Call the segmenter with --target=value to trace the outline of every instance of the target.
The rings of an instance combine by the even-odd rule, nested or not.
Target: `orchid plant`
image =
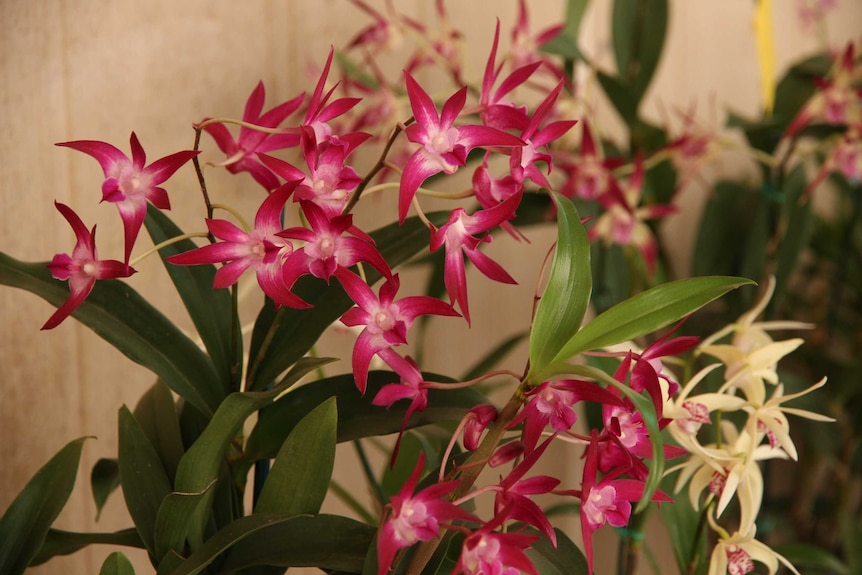
[[[825,384],[786,394],[777,362],[803,344],[801,339],[773,340],[771,331],[810,329],[801,321],[757,321],[796,270],[802,244],[780,247],[773,280],[767,254],[738,268],[710,264],[709,248],[699,249],[702,275],[672,281],[657,224],[677,210],[676,197],[723,140],[700,131],[690,115],[676,137],[639,117],[639,105],[660,57],[662,42],[633,45],[645,25],[665,36],[667,0],[647,0],[649,9],[633,20],[634,1],[614,2],[616,74],[603,71],[578,49],[578,29],[587,1],[570,1],[564,24],[532,33],[524,0],[505,55],[498,21],[482,79],[465,78],[457,32],[439,0],[437,29],[399,14],[391,1],[383,13],[361,0],[351,0],[373,20],[341,49],[329,52],[311,94],[299,93],[267,110],[264,83],[254,87],[238,120],[206,117],[194,125],[194,146],[149,163],[136,134],[131,134],[131,158],[110,143],[82,139],[57,144],[93,157],[103,170],[102,200],[117,204],[126,239],[122,259],[98,260],[95,234],[68,205],[55,203],[76,237],[71,254],[57,254],[48,266],[0,255],[0,283],[32,291],[58,307],[41,328],[56,329],[71,315],[158,377],[134,409],[120,408],[118,458],[100,460],[92,474],[98,508],[119,487],[133,526],[117,533],[72,533],[51,528],[73,486],[84,439],[73,440],[38,473],[0,519],[0,572],[14,573],[90,544],[109,543],[144,549],[157,574],[276,573],[297,565],[353,574],[572,575],[595,572],[595,531],[609,524],[628,534],[641,532],[648,510],[661,507],[682,573],[738,574],[796,566],[759,538],[757,519],[768,489],[760,461],[798,458],[787,415],[832,422],[817,411],[784,405]],[[752,140],[752,155],[768,166],[767,183],[784,176],[800,138],[829,127],[816,152],[824,159],[809,184],[796,167],[787,180],[795,201],[775,210],[775,240],[789,234],[826,178],[840,177],[859,190],[859,66],[851,43],[803,100],[776,102],[775,115],[761,123],[735,119]],[[522,318],[528,346],[519,372],[494,367],[512,345],[507,341],[480,361],[481,371],[460,376],[423,371],[420,340],[428,321],[471,323],[467,267],[500,284],[536,282],[532,317]],[[183,332],[134,290],[133,264],[159,255],[197,330],[197,339]],[[631,131],[628,150],[600,137],[596,122],[565,113],[582,95],[572,73],[586,64]],[[516,278],[482,249],[490,241],[529,242],[531,226],[557,226],[540,278]],[[195,170],[202,192],[203,230],[186,234],[167,217],[169,179],[179,169]],[[205,176],[221,167],[255,187],[261,200],[251,225],[239,211],[213,201]],[[744,275],[766,280],[766,293],[748,312],[701,340],[722,319],[696,310],[748,283]],[[332,480],[337,443],[354,442],[373,498],[364,502]],[[321,336],[340,325],[355,333],[348,373],[331,375],[316,347]],[[543,474],[540,463],[552,444],[564,444],[584,458],[580,480]],[[389,189],[398,220],[373,231],[358,226],[353,215]],[[395,79],[385,76],[375,61],[398,35],[414,38],[417,46]],[[256,319],[239,314],[239,283],[250,269],[265,300]],[[554,496],[580,517],[580,546],[558,527],[545,501]],[[432,269],[428,293],[403,293],[400,270],[412,263]],[[365,459],[363,443],[392,435],[382,479]],[[639,538],[624,535],[620,573],[634,573]],[[442,68],[452,85],[432,89],[416,78],[428,67]],[[320,513],[329,494],[347,502],[355,517]],[[125,554],[109,555],[102,573],[134,573]],[[704,246],[719,232],[708,207],[701,234]],[[155,247],[132,259],[143,228]],[[755,293],[744,289],[728,305],[731,313]],[[499,406],[487,394],[504,386],[509,399]],[[427,211],[427,198],[449,202],[444,211]],[[765,124],[777,140],[759,144]],[[377,157],[366,169],[358,157]]]

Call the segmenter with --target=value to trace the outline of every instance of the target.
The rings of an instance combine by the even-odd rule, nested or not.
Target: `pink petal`
[[[400,183],[399,194],[399,222],[403,223],[406,218],[411,203],[418,189],[426,179],[432,175],[441,172],[442,168],[439,162],[430,157],[428,153],[423,148],[415,152],[408,160],[404,167]]]
[[[405,73],[405,79],[408,95],[415,120],[421,126],[427,128],[431,126],[438,127],[440,124],[436,108],[431,98],[419,85],[409,73]]]
[[[169,178],[184,164],[200,153],[197,151],[180,151],[155,161],[144,169],[144,173],[152,176],[152,183],[155,185],[161,184]]]
[[[71,148],[89,155],[98,161],[106,177],[115,164],[122,162],[130,162],[129,158],[115,146],[101,141],[82,140],[54,144],[58,146]]]
[[[139,171],[143,169],[146,163],[146,154],[135,133],[132,131],[130,138],[130,142],[132,153],[132,164]]]

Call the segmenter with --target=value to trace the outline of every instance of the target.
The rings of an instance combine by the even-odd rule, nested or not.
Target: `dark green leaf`
[[[579,49],[575,40],[567,31],[563,31],[539,47],[540,51],[550,54],[559,55],[570,60],[583,60],[584,56]]]
[[[13,501],[0,520],[0,573],[7,575],[15,575],[23,573],[31,561],[38,553],[52,524],[66,503],[74,485],[83,444],[86,438],[80,438],[69,443],[36,473]]]
[[[768,154],[773,154],[786,129],[786,125],[781,124],[775,117],[760,119],[752,121],[744,118],[732,112],[728,113],[728,126],[742,129],[748,142],[751,146]]]
[[[338,420],[337,441],[343,442],[366,437],[396,433],[400,430],[409,402],[405,401],[396,402],[390,409],[372,405],[371,401],[384,384],[400,382],[399,376],[391,372],[371,371],[369,375],[365,397],[359,395],[352,374],[345,374],[318,380],[302,386],[279,399],[261,413],[257,423],[249,436],[245,451],[245,458],[250,462],[258,459],[273,458],[297,422],[306,414],[329,398],[336,397],[338,406]],[[445,421],[459,421],[470,408],[478,404],[487,402],[487,398],[470,388],[457,390],[429,390],[429,407],[424,411],[414,413],[408,423],[407,428]],[[443,382],[446,378],[426,374],[430,378]]]
[[[597,77],[603,90],[618,113],[627,126],[631,126],[636,122],[637,116],[638,100],[635,96],[632,89],[626,85],[617,77],[611,76],[598,70]]]
[[[232,573],[244,568],[260,565],[301,566],[315,566],[324,569],[342,570],[351,573],[361,572],[364,559],[376,531],[374,527],[342,517],[329,515],[307,516],[251,515],[239,519],[219,531],[175,570],[172,575],[196,575],[222,555],[227,553],[226,560],[219,573]]]
[[[690,565],[697,557],[697,564],[705,564],[707,557],[706,542],[706,529],[697,530],[704,511],[697,511],[692,507],[686,488],[674,495],[674,487],[677,480],[676,473],[662,479],[662,487],[664,491],[674,497],[674,502],[670,504],[662,504],[659,508],[664,525],[668,533],[678,568],[680,573],[687,573]]]
[[[218,375],[210,359],[171,322],[127,284],[118,280],[99,280],[84,303],[72,315],[132,360],[152,370],[174,391],[208,415],[212,414],[223,396],[217,384]],[[0,253],[0,284],[28,290],[58,307],[70,296],[66,283],[53,279],[45,263],[24,263]]]
[[[820,54],[808,58],[792,66],[776,86],[775,100],[773,114],[781,125],[786,126],[794,119],[802,107],[817,90],[816,79],[825,77],[832,65],[832,58],[827,54]]]
[[[537,308],[530,336],[530,359],[531,371],[543,369],[563,346],[579,329],[589,302],[592,284],[590,266],[590,243],[577,211],[570,200],[561,195],[554,193],[558,219],[558,232],[555,253],[547,284]]]
[[[145,549],[136,528],[129,528],[111,533],[81,533],[50,529],[39,552],[30,563],[30,567],[41,564],[55,556],[72,554],[90,545],[96,544],[117,545]]]
[[[223,462],[225,452],[229,445],[236,437],[246,419],[255,411],[270,403],[284,388],[281,386],[265,392],[232,393],[223,402],[199,437],[183,456],[179,463],[176,476],[175,491],[187,493],[200,493],[206,491],[202,501],[193,515],[188,532],[188,542],[193,550],[200,546],[203,541],[208,509],[214,490],[207,490],[208,486],[218,478],[220,468]]]
[[[114,552],[106,558],[101,568],[99,575],[135,575],[134,569],[128,558],[121,552]]]
[[[254,510],[256,514],[263,513],[293,515],[318,513],[326,495],[335,460],[336,434],[338,418],[335,398],[329,398],[299,421],[285,441],[273,463]]]
[[[296,309],[282,308],[275,312],[271,301],[266,302],[256,321],[251,342],[248,383],[249,389],[262,389],[277,378],[279,374],[305,354],[316,342],[320,335],[353,304],[338,282],[333,281],[328,285],[316,278],[306,276],[297,282],[293,291],[315,307],[310,309]],[[403,225],[393,224],[370,233],[386,261],[394,268],[428,247],[429,230],[417,217],[406,219]],[[438,212],[427,215],[436,226],[445,223],[449,213]],[[367,279],[371,284],[381,277],[373,268],[367,268]]]
[[[554,529],[557,540],[557,548],[553,547],[549,540],[543,536],[532,545],[532,549],[526,552],[538,570],[540,575],[589,575],[587,560],[583,553],[562,530]],[[538,531],[533,533],[539,535]]]
[[[182,437],[176,406],[170,390],[161,380],[157,380],[153,386],[141,397],[133,412],[135,418],[159,455],[169,479],[173,483],[179,462],[184,452]]]
[[[159,456],[149,439],[126,406],[119,409],[119,467],[120,479],[127,508],[142,540],[150,552],[154,553],[155,549],[153,533],[159,508],[163,500],[171,491],[171,483],[166,473]]]
[[[596,317],[571,338],[554,358],[553,362],[563,362],[577,354],[627,341],[655,331],[681,319],[730,290],[753,282],[742,278],[726,277],[698,277],[674,281],[647,290],[617,305]]]
[[[612,16],[612,30],[614,51],[618,73],[624,84],[631,86],[634,99],[639,102],[651,81],[662,53],[668,22],[668,0],[614,0]]]
[[[824,575],[849,575],[853,573],[848,566],[831,553],[823,548],[810,544],[797,543],[777,545],[772,549],[783,556],[801,573],[812,575],[816,573]]]
[[[155,556],[159,562],[172,551],[182,555],[184,550],[186,538],[192,524],[193,518],[206,510],[201,510],[201,506],[208,501],[207,493],[215,483],[215,479],[205,489],[197,493],[190,493],[172,492],[166,496],[158,510],[154,528]]]
[[[213,285],[216,269],[214,265],[203,265],[185,266],[171,264],[165,260],[171,256],[198,248],[191,240],[184,240],[160,249],[159,253],[171,279],[187,310],[218,372],[224,396],[231,390],[231,363],[236,357],[234,345],[241,349],[242,344],[241,340],[232,343],[232,332],[237,324],[232,321],[233,311],[230,291],[226,289],[214,289]],[[184,233],[163,212],[149,203],[145,225],[155,245]],[[241,338],[238,329],[235,336]]]
[[[776,285],[773,297],[773,302],[779,302],[782,295],[804,249],[808,244],[813,228],[811,202],[800,203],[800,199],[805,191],[807,184],[804,165],[800,163],[793,170],[787,178],[781,190],[785,197],[784,202],[787,213],[787,224],[782,240],[779,244],[775,273]]]
[[[119,477],[119,467],[116,459],[112,459],[102,458],[97,461],[92,470],[91,475],[91,488],[97,511],[96,519],[98,520],[102,509],[108,497],[120,484]]]

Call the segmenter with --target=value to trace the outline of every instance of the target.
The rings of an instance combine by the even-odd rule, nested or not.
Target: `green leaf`
[[[659,505],[659,510],[670,540],[678,568],[680,573],[687,573],[691,562],[697,557],[697,565],[703,565],[707,561],[706,542],[706,529],[697,530],[704,510],[699,511],[694,509],[684,488],[679,494],[674,495],[674,503]],[[675,474],[662,478],[662,488],[667,494],[672,494],[677,478]]]
[[[205,495],[216,484],[214,479],[203,491],[195,493],[172,492],[166,496],[159,507],[154,529],[155,556],[159,562],[172,551],[182,555],[185,544],[186,538],[191,527],[193,518],[198,514],[202,512],[201,507],[210,499]]]
[[[109,495],[120,485],[119,474],[119,467],[116,459],[101,458],[97,461],[92,470],[91,475],[91,488],[97,511],[96,519],[98,520],[104,505]]]
[[[182,437],[178,416],[174,399],[169,389],[161,380],[157,380],[153,386],[141,397],[133,412],[135,419],[149,439],[159,456],[169,479],[173,482],[178,464],[184,452]]]
[[[550,39],[539,47],[540,51],[550,54],[559,55],[569,60],[584,60],[584,56],[578,47],[575,38],[569,34],[567,30],[564,31]]]
[[[86,438],[80,438],[67,444],[36,473],[13,501],[0,520],[0,573],[7,575],[14,575],[23,573],[31,561],[38,553],[52,524],[68,500],[74,485],[83,444]]]
[[[706,304],[720,297],[728,291],[753,282],[744,278],[708,276],[679,280],[651,288],[615,306],[596,317],[571,338],[554,358],[553,362],[563,362],[582,352],[618,344],[651,333],[685,317]]]
[[[86,300],[72,315],[132,360],[153,371],[174,391],[207,415],[212,414],[224,395],[216,384],[218,375],[210,359],[169,320],[124,282],[117,280],[99,280]],[[28,290],[58,307],[70,297],[66,283],[53,279],[45,263],[27,263],[18,261],[4,254],[0,254],[0,284]]]
[[[219,375],[223,394],[227,394],[231,388],[231,363],[236,357],[235,349],[242,347],[241,334],[237,329],[235,336],[238,340],[234,343],[232,339],[232,332],[237,324],[232,320],[234,313],[230,291],[226,289],[215,289],[213,285],[216,269],[213,265],[180,266],[169,263],[166,258],[198,248],[191,240],[184,240],[170,245],[159,250],[159,254],[175,287],[183,302],[206,348]],[[182,230],[175,225],[164,212],[149,203],[146,219],[144,223],[155,245],[183,234]]]
[[[171,491],[171,485],[158,454],[147,436],[127,407],[123,406],[119,411],[118,419],[119,433],[119,465],[120,481],[128,510],[142,540],[149,551],[154,554],[155,549],[153,533],[159,508],[163,500]]]
[[[252,515],[238,519],[218,532],[188,558],[178,569],[171,571],[172,575],[196,575],[222,555],[227,553],[225,560],[218,573],[232,573],[244,568],[260,565],[297,566],[314,566],[324,569],[340,570],[350,573],[361,572],[364,559],[376,531],[374,527],[343,517],[328,515],[306,516]]]
[[[339,443],[365,437],[395,433],[400,431],[409,402],[403,401],[397,402],[388,409],[372,405],[371,401],[384,384],[400,382],[399,376],[391,372],[370,371],[365,397],[360,396],[356,388],[353,374],[345,374],[314,381],[302,386],[280,398],[260,414],[258,421],[248,438],[244,456],[249,463],[258,459],[273,458],[297,422],[306,414],[331,397],[337,398],[338,420],[337,439]],[[407,425],[407,429],[427,424],[460,420],[469,409],[480,403],[486,403],[488,399],[474,390],[468,388],[452,390],[429,389],[429,407],[424,411],[414,413]],[[426,374],[431,379],[444,380],[448,378]]]
[[[554,528],[557,540],[557,545],[556,549],[544,535],[534,543],[527,554],[541,575],[589,575],[587,560],[583,553],[562,530]],[[530,530],[534,535],[540,533]]]
[[[781,191],[784,195],[784,203],[787,213],[786,227],[781,241],[778,246],[775,274],[776,285],[773,297],[773,302],[778,303],[783,293],[804,249],[808,245],[813,229],[813,214],[811,208],[811,202],[807,201],[803,203],[799,201],[807,186],[804,164],[800,163],[794,168],[785,181]]]
[[[283,307],[276,311],[270,301],[266,301],[256,321],[250,347],[247,384],[252,391],[262,389],[276,379],[278,375],[304,355],[316,342],[322,333],[348,309],[354,305],[337,281],[328,285],[316,278],[307,276],[300,279],[294,287],[293,291],[315,307],[308,309],[292,309]],[[386,261],[394,268],[428,247],[429,230],[417,217],[407,218],[403,225],[391,224],[370,234]],[[436,226],[445,223],[449,213],[437,212],[427,215]],[[370,266],[366,271],[369,284],[377,281],[381,275]]]
[[[101,568],[99,575],[135,575],[134,569],[128,558],[121,552],[114,552],[106,558]]]
[[[220,466],[223,462],[226,449],[238,434],[247,418],[254,412],[271,402],[284,388],[280,387],[264,392],[232,393],[226,398],[196,441],[185,453],[179,463],[176,476],[175,491],[189,493],[206,492],[201,503],[193,514],[188,532],[188,541],[193,551],[203,543],[208,507],[215,490],[207,490],[208,486],[218,478]]]
[[[601,71],[597,71],[597,77],[603,90],[614,107],[626,125],[631,126],[636,122],[637,118],[638,101],[632,89],[622,82],[620,78],[609,75]]]
[[[618,73],[624,84],[631,86],[634,99],[639,102],[651,81],[661,56],[667,29],[668,17],[668,0],[614,0],[612,16],[612,29],[614,52]]]
[[[109,533],[85,533],[71,532],[53,529],[49,530],[40,550],[34,559],[30,562],[30,566],[39,565],[56,556],[72,554],[90,545],[96,544],[117,545],[145,549],[136,528],[129,528],[120,531]]]
[[[826,77],[832,65],[832,58],[827,54],[820,54],[808,58],[793,65],[779,82],[776,87],[775,101],[773,114],[781,125],[786,127],[796,116],[802,107],[817,90],[816,79]]]
[[[774,551],[785,557],[801,573],[812,575],[816,573],[834,575],[849,575],[853,573],[848,566],[827,550],[811,544],[796,543],[778,545],[774,547]]]
[[[558,232],[555,253],[547,285],[536,310],[535,317],[530,337],[530,359],[531,371],[543,369],[563,346],[579,329],[589,302],[592,283],[590,267],[590,246],[588,238],[577,211],[572,202],[563,196],[555,193],[553,195],[557,208]]]
[[[254,510],[255,514],[265,513],[293,515],[318,513],[327,493],[335,460],[336,434],[338,416],[335,398],[330,398],[313,410],[295,426],[279,451],[264,485]]]

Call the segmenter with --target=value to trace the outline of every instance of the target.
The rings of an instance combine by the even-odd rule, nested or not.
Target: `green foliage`
[[[99,575],[135,575],[134,569],[131,563],[125,555],[121,552],[114,552],[106,558],[100,570]]]
[[[526,552],[541,575],[588,575],[589,571],[586,558],[583,553],[564,531],[555,528],[557,543],[556,549],[544,536],[534,543],[531,550]],[[538,531],[533,533],[538,535]]]
[[[74,485],[82,448],[86,438],[80,438],[69,443],[38,471],[18,495],[0,519],[0,573],[7,575],[21,575],[39,551],[51,525],[61,511],[69,497]]]
[[[531,371],[542,370],[579,328],[588,305],[592,286],[590,267],[590,250],[589,241],[574,204],[562,195],[554,193],[553,197],[557,208],[558,232],[556,247],[547,285],[536,309],[534,322],[530,336],[530,359]]]
[[[91,488],[97,511],[96,519],[98,519],[109,495],[120,485],[119,472],[119,466],[116,459],[102,458],[97,461],[91,472]]]

